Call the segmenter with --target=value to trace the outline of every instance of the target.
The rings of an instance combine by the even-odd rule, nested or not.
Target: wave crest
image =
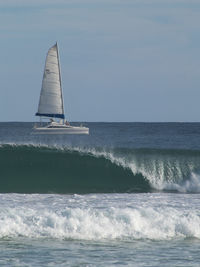
[[[80,148],[73,148],[67,147],[61,148],[36,145],[19,145],[11,144],[0,146],[0,165],[1,171],[0,188],[0,192],[39,193],[46,193],[50,192],[59,193],[124,192],[148,192],[154,190],[170,190],[182,192],[200,192],[200,176],[198,175],[200,168],[200,151],[178,150],[146,149],[128,149],[124,148],[118,149]]]

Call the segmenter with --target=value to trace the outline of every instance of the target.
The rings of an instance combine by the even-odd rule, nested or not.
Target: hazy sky
[[[34,115],[37,110],[46,54],[48,50],[57,40],[59,44],[66,117],[72,121],[200,121],[200,0],[41,0],[8,0],[0,2],[0,34],[1,38],[0,47],[0,70],[1,74],[0,121],[33,121],[38,120]]]

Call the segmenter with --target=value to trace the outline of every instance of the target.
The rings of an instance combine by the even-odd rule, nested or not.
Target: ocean
[[[33,123],[11,122],[1,122],[0,127],[0,266],[117,266],[200,266],[200,128],[200,123],[84,123],[90,130],[90,135],[37,135],[32,133]]]

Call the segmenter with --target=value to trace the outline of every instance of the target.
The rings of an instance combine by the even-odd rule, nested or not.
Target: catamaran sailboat
[[[89,128],[81,126],[71,126],[65,119],[64,108],[63,93],[61,83],[61,76],[59,58],[58,47],[57,42],[54,46],[49,49],[47,54],[44,71],[42,85],[39,102],[38,111],[35,115],[40,117],[40,119],[45,118],[49,118],[50,122],[45,126],[34,126],[34,133],[43,134],[89,134]],[[61,121],[56,121],[59,119]]]

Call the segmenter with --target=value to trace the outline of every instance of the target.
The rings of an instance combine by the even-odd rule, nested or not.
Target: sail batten
[[[39,116],[44,116],[48,117],[63,118],[64,120],[64,109],[62,91],[61,82],[60,69],[58,51],[57,42],[54,46],[49,49],[46,58],[44,71],[41,91],[40,95],[40,99],[38,108],[38,112],[34,115]]]

